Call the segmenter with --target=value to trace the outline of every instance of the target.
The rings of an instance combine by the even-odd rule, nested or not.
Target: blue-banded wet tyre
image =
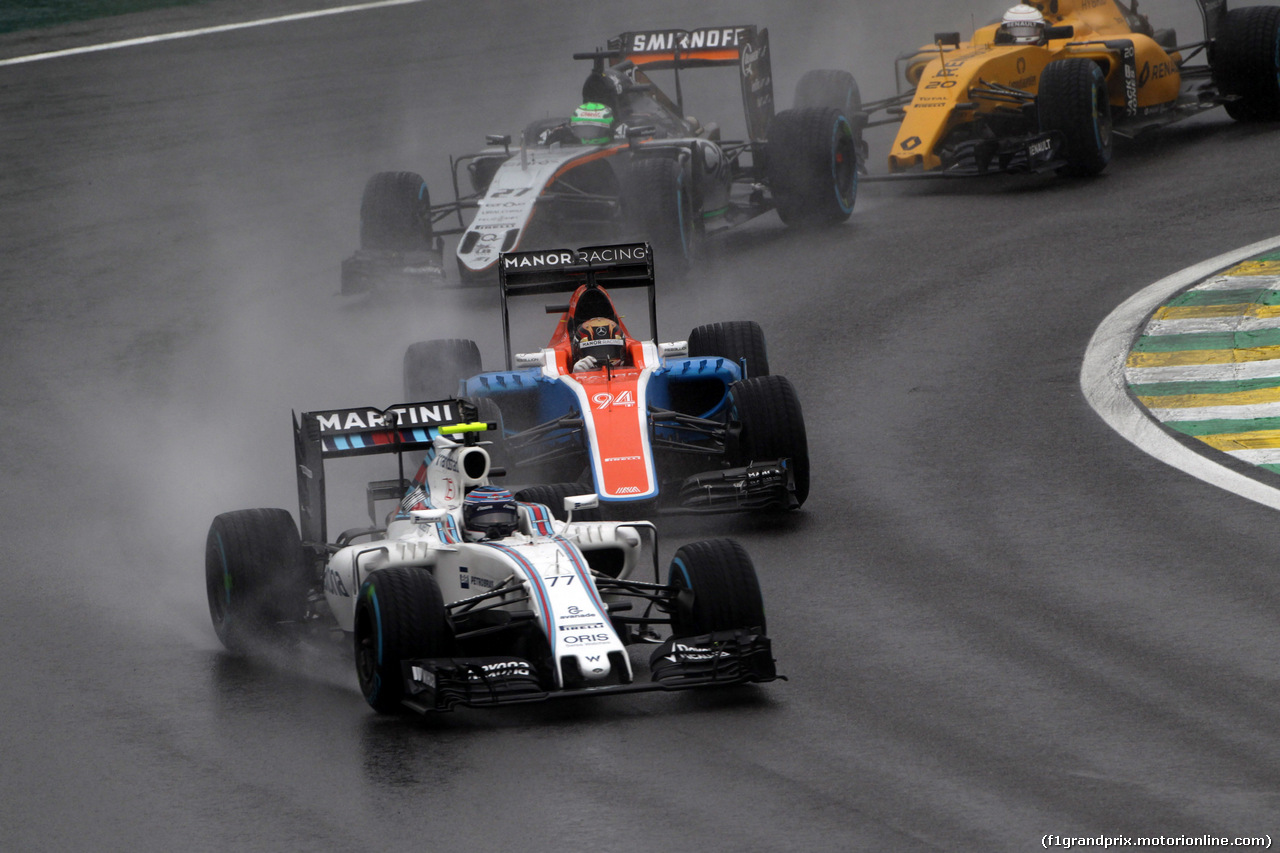
[[[810,482],[810,470],[806,428],[800,402],[792,384],[786,377],[778,375],[752,377],[730,386],[731,417],[739,423],[740,429],[735,464],[741,465],[787,458],[793,474],[796,500],[802,505],[808,497]]]
[[[854,207],[858,184],[857,136],[849,118],[835,107],[825,106],[787,110],[777,114],[770,126],[765,151],[767,182],[780,218],[789,226],[816,226],[837,224],[848,219]]]
[[[766,619],[758,580],[751,557],[739,543],[731,539],[709,539],[685,544],[676,551],[669,569],[668,584],[677,590],[671,616],[673,637],[692,637],[716,631],[746,628],[766,633]]]
[[[1227,112],[1234,120],[1245,122],[1267,122],[1280,120],[1280,6],[1254,6],[1229,10],[1212,48],[1211,65],[1215,79],[1222,93],[1230,98],[1224,105]]]
[[[306,616],[308,594],[311,586],[310,570],[294,519],[287,510],[260,508],[222,513],[214,518],[207,535],[205,572],[207,597],[213,626],[223,646],[234,653],[247,653],[262,645],[278,644],[289,639],[289,627],[299,625]]]
[[[369,178],[363,191],[360,215],[360,247],[367,250],[422,251],[430,249],[433,241],[429,194],[425,183],[420,175],[410,172],[380,172]]]
[[[369,575],[360,588],[356,605],[354,627],[354,647],[357,675],[362,693],[370,706],[379,713],[394,713],[400,710],[405,691],[401,662],[424,658],[450,657],[456,653],[454,637],[439,587],[434,576],[428,569],[413,567],[394,567],[376,571]]]
[[[837,109],[849,119],[853,130],[860,174],[866,174],[866,161],[869,149],[862,132],[866,119],[863,113],[859,88],[853,75],[845,70],[818,69],[806,72],[797,84],[793,101],[793,108],[820,107],[831,107]]]
[[[727,321],[698,326],[692,329],[688,337],[688,357],[720,356],[741,365],[745,360],[747,377],[768,375],[770,371],[764,332],[755,321]]]
[[[1105,76],[1097,64],[1089,59],[1074,57],[1050,62],[1042,72],[1036,103],[1040,129],[1044,132],[1055,131],[1062,136],[1065,164],[1056,170],[1063,176],[1083,177],[1095,175],[1103,171],[1111,159],[1113,143],[1113,127],[1111,109]]]

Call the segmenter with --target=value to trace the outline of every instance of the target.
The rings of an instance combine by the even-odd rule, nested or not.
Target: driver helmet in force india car
[[[606,317],[596,317],[583,322],[578,328],[574,337],[574,355],[575,361],[588,357],[594,358],[596,366],[610,365],[617,366],[623,363],[626,351],[624,338],[618,323]]]
[[[1003,17],[1001,25],[1001,30],[1008,35],[1012,42],[1018,44],[1032,44],[1041,42],[1045,32],[1046,22],[1041,12],[1034,7],[1024,4],[1020,4],[1010,8]]]
[[[615,119],[614,111],[606,105],[596,102],[590,102],[579,105],[571,119],[571,130],[576,139],[583,144],[606,144],[613,139]]]
[[[465,533],[474,540],[489,540],[503,538],[514,532],[518,526],[518,505],[510,491],[504,488],[495,486],[479,486],[469,491],[463,502],[463,525]]]

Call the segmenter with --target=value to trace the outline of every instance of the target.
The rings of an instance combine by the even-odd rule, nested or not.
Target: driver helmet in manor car
[[[609,365],[616,366],[622,364],[626,352],[624,336],[617,322],[605,317],[597,317],[588,320],[579,325],[574,337],[574,355],[576,360],[590,356],[594,358],[597,366]]]
[[[463,503],[463,527],[468,536],[477,540],[489,540],[503,538],[512,534],[518,528],[518,506],[511,492],[505,488],[494,486],[478,486],[466,494]]]
[[[576,109],[570,123],[571,130],[576,139],[583,144],[606,144],[613,139],[615,120],[614,111],[606,105],[595,102],[589,102],[581,105]]]
[[[1002,19],[1001,30],[1008,35],[1011,41],[1018,44],[1033,44],[1042,42],[1045,32],[1046,22],[1041,12],[1034,7],[1024,4],[1019,4],[1009,9]]]

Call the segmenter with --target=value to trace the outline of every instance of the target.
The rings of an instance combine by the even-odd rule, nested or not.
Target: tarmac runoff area
[[[1099,327],[1089,345],[1081,372],[1081,386],[1092,408],[1119,433],[1146,452],[1190,474],[1265,505],[1280,509],[1280,238],[1273,238],[1209,260],[1150,285],[1119,306]]]

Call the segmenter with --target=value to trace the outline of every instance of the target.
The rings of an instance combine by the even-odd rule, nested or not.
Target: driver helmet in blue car
[[[463,528],[468,537],[478,541],[504,538],[515,532],[518,526],[518,505],[510,491],[499,486],[477,486],[466,495],[463,502]]]
[[[570,123],[571,130],[575,138],[583,144],[605,144],[613,140],[616,117],[612,108],[597,102],[587,102],[579,106],[575,111]]]

